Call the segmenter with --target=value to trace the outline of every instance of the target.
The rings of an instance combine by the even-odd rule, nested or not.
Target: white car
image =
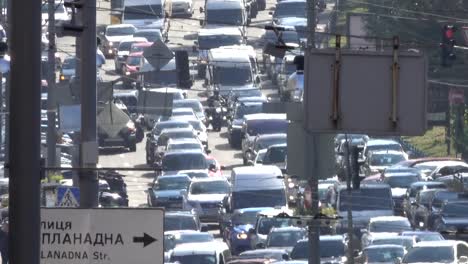
[[[404,231],[408,231],[412,230],[411,225],[409,221],[406,217],[396,216],[381,216],[377,217],[374,217],[370,219],[367,229],[362,230],[363,234],[361,240],[362,249],[371,244],[372,240],[380,236],[388,237],[390,235],[394,234],[396,235]]]
[[[193,117],[179,116],[174,116],[170,118],[170,120],[187,121],[197,132],[198,138],[202,143],[205,148],[207,151],[209,147],[208,138],[207,128],[206,127],[202,121],[198,119]]]
[[[192,118],[197,118],[195,113],[194,112],[192,108],[184,107],[182,108],[176,108],[172,109],[172,113],[171,117],[175,117]]]
[[[170,139],[168,142],[167,146],[166,151],[175,151],[194,150],[199,150],[202,152],[204,151],[204,147],[198,139],[189,138],[185,138],[183,139]]]
[[[108,25],[105,30],[103,38],[101,38],[101,47],[105,56],[108,57],[113,57],[117,48],[122,40],[127,39],[132,37],[137,30],[133,25],[127,24],[119,24],[115,25]]]
[[[55,17],[54,15],[56,25],[58,25],[66,21],[69,21],[71,18],[69,11],[64,6],[62,1],[56,1],[55,4]],[[49,18],[48,16],[49,6],[47,3],[43,3],[42,6],[41,12],[42,22],[42,27],[47,27]]]
[[[431,241],[419,242],[412,248],[408,252],[403,258],[401,262],[405,264],[414,263],[446,263],[450,264],[463,263],[468,263],[468,243],[461,241],[446,240],[444,241]]]

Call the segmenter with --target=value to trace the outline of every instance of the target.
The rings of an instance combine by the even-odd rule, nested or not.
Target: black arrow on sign
[[[133,237],[133,242],[136,243],[143,243],[143,247],[145,247],[158,240],[154,238],[146,233],[144,233],[142,237]]]

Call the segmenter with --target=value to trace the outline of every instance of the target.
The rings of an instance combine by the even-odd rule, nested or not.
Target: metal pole
[[[98,160],[97,153],[97,125],[96,118],[97,108],[96,79],[96,52],[97,48],[96,29],[96,0],[87,0],[82,11],[82,20],[84,25],[84,29],[81,38],[81,79],[81,129],[80,166],[84,168],[95,168]],[[96,172],[92,170],[85,170],[80,172],[79,182],[80,192],[80,206],[84,208],[98,207],[98,181]]]
[[[304,105],[304,110],[305,118],[303,119],[306,139],[306,163],[306,169],[309,179],[309,185],[311,190],[312,206],[312,215],[316,216],[320,213],[318,203],[318,179],[319,175],[318,160],[318,135],[310,133],[307,126],[308,116],[307,105]],[[309,252],[308,264],[315,264],[320,263],[320,231],[318,221],[312,221],[309,225],[309,231],[308,235],[309,241]],[[316,15],[316,0],[307,0],[307,25],[308,31],[306,55],[314,49],[316,48],[315,43]],[[304,97],[307,98],[307,90],[310,89],[310,84],[305,81]],[[306,80],[308,72],[307,64],[306,62],[304,71]]]
[[[11,99],[10,112],[11,116],[10,135],[11,144],[10,153],[10,161],[7,165],[10,174],[9,189],[9,263],[20,264],[39,264],[40,254],[40,127],[41,51],[41,1],[31,0],[10,0],[12,8],[8,10],[11,20],[11,44],[10,48],[11,56]]]
[[[48,0],[48,31],[49,33],[48,38],[49,42],[48,53],[48,64],[49,68],[48,73],[48,81],[47,116],[48,120],[47,133],[47,166],[56,166],[56,144],[57,140],[56,129],[56,110],[55,87],[56,78],[55,71],[55,4],[55,0]]]
[[[348,242],[348,251],[347,260],[349,264],[354,264],[354,254],[353,239],[354,235],[353,228],[352,207],[348,205],[347,210],[347,224],[349,241]],[[352,199],[352,193],[351,180],[352,174],[350,158],[350,153],[351,151],[347,134],[345,134],[346,146],[346,152],[345,154],[346,162],[345,164],[347,169],[346,170],[347,177],[346,178],[348,197],[348,199]]]

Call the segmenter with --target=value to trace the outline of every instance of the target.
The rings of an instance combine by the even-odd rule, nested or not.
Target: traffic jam
[[[468,263],[468,179],[468,164],[458,158],[424,156],[397,137],[377,137],[361,134],[336,134],[333,141],[335,174],[331,177],[318,175],[319,183],[316,195],[308,185],[310,175],[291,175],[287,164],[298,157],[288,154],[288,127],[290,123],[285,110],[272,110],[266,106],[271,103],[302,103],[304,87],[304,51],[307,46],[307,0],[122,0],[118,9],[112,0],[109,9],[98,8],[98,15],[111,17],[106,25],[98,25],[97,83],[112,83],[111,93],[99,92],[98,114],[99,166],[116,168],[99,171],[99,203],[101,207],[164,207],[164,263],[193,264],[293,264],[308,263],[310,254],[319,254],[321,263]],[[57,86],[72,93],[78,63],[68,38],[58,35],[56,59]],[[323,48],[335,2],[319,0],[316,7],[317,31],[325,34],[317,37],[315,47]],[[60,168],[72,167],[75,161],[71,149],[79,134],[71,128],[60,132],[57,142],[61,149]],[[310,252],[308,237],[311,225],[320,225],[320,252]],[[42,94],[42,145],[46,145],[47,117],[47,92]],[[55,22],[60,23],[70,18],[69,9],[57,0]],[[73,172],[65,169],[56,175],[60,186],[73,186]],[[318,197],[320,217],[330,221],[311,221],[313,197]],[[0,182],[2,206],[8,199],[8,179]],[[57,100],[65,105],[72,96],[61,91]],[[47,52],[46,26],[43,33],[43,50]],[[47,20],[47,8],[43,8],[43,20]],[[47,82],[43,80],[43,90],[47,91]],[[43,56],[43,65],[47,64],[47,56]]]

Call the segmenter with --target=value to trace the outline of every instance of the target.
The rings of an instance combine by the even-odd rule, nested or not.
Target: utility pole
[[[318,179],[319,175],[318,160],[319,156],[318,151],[318,134],[313,134],[309,131],[307,126],[308,116],[307,105],[304,104],[305,114],[304,123],[306,142],[306,169],[309,179],[308,183],[311,190],[312,206],[311,204],[312,216],[314,217],[319,215],[318,196]],[[309,224],[308,236],[309,246],[309,256],[308,260],[309,264],[315,264],[320,263],[320,230],[318,221],[311,221]],[[307,41],[306,58],[308,53],[312,51],[316,48],[315,41],[316,17],[316,0],[307,0],[307,26],[308,32]],[[308,87],[309,83],[305,82],[304,89],[304,98],[307,98],[307,91],[312,87]],[[308,73],[308,69],[307,68],[303,69],[306,76]],[[307,67],[307,63],[303,66]]]
[[[48,73],[48,81],[47,79],[48,86],[47,93],[48,91],[47,104],[47,118],[48,122],[47,131],[47,167],[57,167],[56,160],[56,144],[57,140],[56,129],[56,108],[55,89],[56,85],[55,64],[55,52],[56,48],[55,43],[55,0],[48,0],[48,38],[49,42],[48,51],[48,64],[49,68]]]
[[[9,173],[9,259],[8,263],[21,264],[40,264],[40,258],[40,164],[40,124],[41,56],[41,1],[33,0],[10,0],[9,18],[11,29],[10,35],[11,69],[11,98],[10,113],[11,117],[10,134],[11,145],[9,162],[5,166]]]
[[[354,237],[353,226],[352,209],[351,205],[347,205],[347,219],[348,237],[350,238],[348,242],[347,260],[349,264],[354,264],[354,260],[353,237]],[[344,153],[346,161],[345,164],[346,168],[346,176],[347,174],[346,181],[347,185],[348,199],[352,199],[352,189],[351,184],[352,172],[350,159],[351,157],[351,150],[348,137],[346,133],[345,137],[346,143],[346,152]]]
[[[92,208],[98,206],[98,180],[96,171],[92,170],[85,170],[85,168],[95,168],[98,161],[97,128],[97,97],[96,88],[97,84],[96,75],[96,52],[97,48],[96,31],[96,0],[86,0],[83,7],[80,11],[83,24],[83,31],[81,35],[80,68],[81,74],[80,78],[81,92],[81,131],[80,154],[80,167],[84,169],[80,171],[79,177],[80,197],[80,206],[83,208]]]

